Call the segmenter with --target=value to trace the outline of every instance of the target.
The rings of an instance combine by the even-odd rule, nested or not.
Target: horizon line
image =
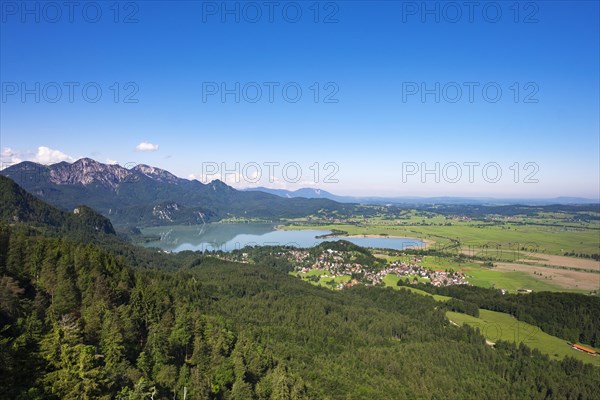
[[[146,166],[168,172],[179,179],[190,181],[196,181],[202,184],[207,185],[216,182],[220,182],[236,190],[245,191],[261,191],[263,189],[288,192],[293,193],[302,190],[317,190],[326,192],[332,196],[354,198],[358,200],[363,199],[375,199],[383,201],[388,200],[396,200],[400,199],[407,200],[413,199],[418,200],[434,199],[438,198],[489,201],[542,201],[557,200],[563,198],[581,200],[600,204],[600,196],[596,198],[576,195],[558,195],[543,197],[518,197],[514,196],[510,197],[497,197],[498,195],[491,194],[481,195],[462,195],[458,194],[448,195],[441,194],[431,195],[426,195],[392,194],[388,195],[376,194],[371,195],[343,194],[336,194],[320,187],[301,186],[293,189],[270,187],[262,185],[256,186],[234,186],[230,183],[218,178],[205,182],[199,179],[179,176],[163,168],[141,163],[133,165],[133,163],[126,163],[122,166],[119,162],[113,163],[105,163],[88,156],[71,161],[66,160],[44,163],[32,160],[23,160],[17,163],[9,165],[3,165],[0,162],[0,172],[23,163],[31,163],[47,167],[62,163],[73,164],[86,159],[107,166],[118,166],[129,171],[138,166]],[[584,204],[582,203],[567,203],[570,204]]]

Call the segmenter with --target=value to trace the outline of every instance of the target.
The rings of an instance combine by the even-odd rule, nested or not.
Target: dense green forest
[[[314,287],[267,266],[230,263],[198,254],[177,271],[131,268],[123,257],[115,256],[93,244],[84,245],[67,239],[31,236],[18,229],[3,226],[0,232],[0,297],[1,301],[0,386],[8,398],[31,399],[139,399],[181,398],[198,399],[409,398],[594,398],[600,385],[597,369],[572,359],[556,362],[527,348],[499,342],[494,350],[485,346],[483,337],[469,327],[452,327],[435,301],[426,297],[389,289],[358,287],[340,293]]]
[[[61,234],[78,235],[80,239],[89,239],[92,235],[95,239],[97,233],[115,234],[115,230],[108,219],[100,215],[87,206],[79,205],[74,208],[71,213],[59,210],[45,203],[24,190],[10,179],[0,175],[0,220],[12,223],[26,222],[30,225],[40,227],[50,227],[53,231]]]
[[[589,399],[597,397],[600,386],[598,369],[571,358],[555,362],[535,350],[499,341],[492,349],[477,331],[467,326],[451,326],[444,313],[449,306],[469,312],[478,299],[457,295],[453,303],[445,307],[428,297],[388,288],[359,286],[339,292],[313,286],[286,274],[285,266],[266,249],[250,264],[223,261],[210,254],[187,252],[171,255],[132,246],[120,240],[110,229],[96,229],[102,217],[87,209],[86,224],[77,223],[82,215],[60,212],[20,192],[20,187],[7,187],[15,193],[2,193],[0,232],[0,391],[6,399],[270,399],[437,399],[460,398],[487,399]],[[368,260],[370,253],[342,242],[333,244]],[[574,307],[565,297],[555,297],[551,307]],[[566,326],[579,330],[577,322],[564,318]],[[535,302],[532,309],[543,306]]]

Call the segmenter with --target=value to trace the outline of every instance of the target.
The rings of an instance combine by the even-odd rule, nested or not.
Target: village
[[[354,252],[326,249],[317,253],[310,249],[287,249],[278,250],[271,255],[289,262],[290,272],[294,275],[309,281],[318,282],[323,279],[339,290],[361,284],[373,286],[384,284],[384,278],[391,273],[410,283],[429,283],[437,287],[455,285],[469,285],[465,275],[461,271],[441,270],[434,270],[421,266],[422,257],[406,255],[406,261],[389,261],[373,258],[377,262],[365,262],[364,257],[358,257]],[[252,250],[244,251],[220,254],[216,257],[224,260],[245,263],[252,262]]]
[[[408,262],[392,261],[381,267],[375,267],[352,261],[352,255],[336,250],[327,249],[319,254],[316,258],[307,251],[303,250],[293,250],[286,253],[295,266],[293,271],[300,277],[327,278],[349,277],[350,281],[337,283],[336,287],[340,289],[353,286],[360,283],[368,285],[382,285],[385,277],[391,273],[407,279],[409,283],[418,282],[428,282],[435,286],[464,285],[468,283],[464,274],[459,271],[431,270],[420,265],[422,259],[418,257],[412,257]]]

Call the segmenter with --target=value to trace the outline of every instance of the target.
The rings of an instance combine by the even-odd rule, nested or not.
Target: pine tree
[[[64,316],[61,321],[53,324],[53,328],[43,339],[41,343],[42,354],[52,369],[44,378],[46,392],[54,394],[63,399],[71,400],[82,399],[94,399],[101,393],[107,383],[100,364],[96,355],[96,347],[82,343],[82,337],[78,321],[71,316]]]
[[[119,322],[112,311],[108,310],[104,313],[100,339],[100,346],[102,353],[104,356],[104,363],[108,371],[118,372],[120,368],[119,367],[123,359],[125,348]]]
[[[74,281],[75,279],[75,274],[74,269],[67,257],[63,256],[59,261],[57,268],[57,278],[56,289],[53,298],[53,303],[54,311],[59,317],[72,311],[79,305],[79,294]]]

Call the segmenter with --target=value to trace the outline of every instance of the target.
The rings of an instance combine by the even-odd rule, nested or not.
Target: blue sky
[[[461,2],[279,2],[270,10],[267,2],[81,2],[71,10],[62,2],[1,2],[0,68],[2,87],[0,129],[3,166],[26,158],[46,163],[87,157],[128,166],[143,163],[166,169],[180,176],[209,180],[217,177],[239,188],[260,185],[283,188],[319,187],[334,193],[364,195],[535,197],[573,196],[600,197],[599,8],[597,1],[571,2],[481,2],[471,11]]]

